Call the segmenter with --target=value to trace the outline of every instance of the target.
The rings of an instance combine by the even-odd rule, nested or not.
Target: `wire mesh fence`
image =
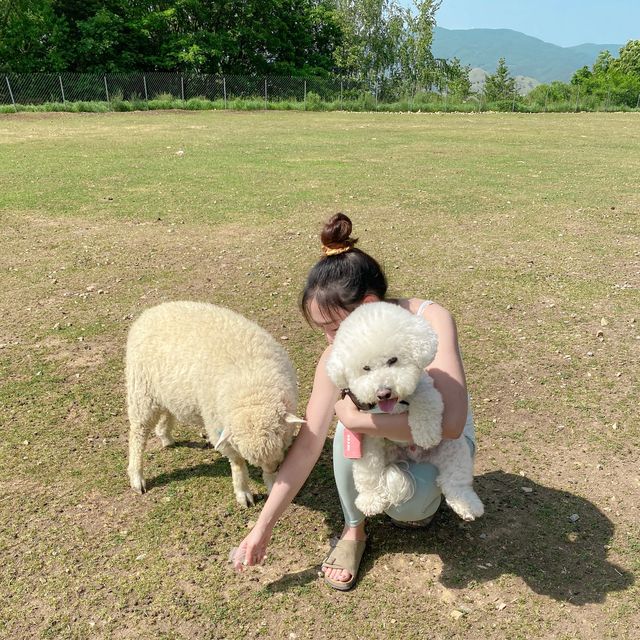
[[[286,100],[305,101],[307,93],[315,92],[324,101],[338,100],[345,91],[370,94],[375,93],[368,84],[348,79],[335,78],[263,77],[230,75],[224,76],[152,72],[154,73],[128,73],[97,75],[72,73],[50,74],[45,73],[29,74],[5,74],[0,87],[0,104],[36,105],[57,102],[97,101],[170,99],[187,100],[194,98],[229,101],[235,99]]]
[[[304,78],[300,77],[217,75],[152,72],[148,73],[117,73],[100,75],[72,73],[5,74],[0,80],[0,105],[35,105],[101,102],[109,103],[189,100],[198,99],[222,102],[225,108],[235,101],[254,101],[257,107],[262,102],[266,108],[275,103],[288,101],[313,107],[321,103],[330,103],[339,108],[375,108],[379,105],[395,103],[412,110],[443,110],[458,109],[462,106],[469,111],[492,109],[504,111],[545,111],[614,110],[621,104],[640,107],[640,96],[621,96],[611,90],[602,96],[581,95],[579,86],[564,85],[564,95],[534,92],[527,98],[516,92],[488,104],[482,92],[467,96],[462,100],[449,92],[447,82],[441,78],[430,87],[421,87],[388,79],[374,83],[333,76]]]

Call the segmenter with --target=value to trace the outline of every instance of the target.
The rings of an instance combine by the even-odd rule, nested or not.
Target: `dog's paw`
[[[481,517],[484,513],[484,505],[476,494],[471,491],[463,496],[449,497],[446,498],[447,503],[457,515],[465,521],[473,521],[477,518]]]
[[[390,506],[389,501],[386,496],[382,496],[376,493],[360,493],[355,500],[356,507],[366,516],[376,515],[384,512],[384,510]]]

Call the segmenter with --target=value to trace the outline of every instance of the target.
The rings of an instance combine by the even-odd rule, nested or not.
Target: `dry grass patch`
[[[637,581],[640,565],[637,397],[640,359],[639,297],[637,114],[483,115],[252,113],[23,114],[0,117],[0,147],[8,161],[2,164],[0,286],[0,410],[2,417],[0,504],[0,634],[18,638],[413,638],[429,633],[433,638],[632,638],[640,624]],[[341,522],[328,445],[311,477],[276,529],[267,564],[238,577],[225,560],[258,512],[236,507],[226,462],[203,443],[196,429],[180,428],[178,446],[164,451],[152,442],[145,462],[150,491],[140,498],[127,489],[123,361],[126,333],[133,318],[145,307],[170,299],[208,300],[226,305],[256,320],[285,344],[298,370],[304,404],[323,339],[304,324],[296,305],[305,272],[318,255],[319,222],[339,208],[353,216],[362,247],[382,259],[395,294],[423,295],[444,303],[457,317],[478,430],[477,484],[488,514],[472,526],[460,522],[445,508],[429,532],[397,532],[382,517],[371,520],[371,544],[356,591],[346,594],[329,591],[317,577],[318,565]],[[256,492],[263,490],[258,472],[252,474]]]

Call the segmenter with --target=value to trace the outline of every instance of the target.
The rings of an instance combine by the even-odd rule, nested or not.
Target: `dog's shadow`
[[[369,532],[371,543],[361,565],[360,580],[384,556],[391,553],[434,554],[439,556],[443,565],[440,581],[447,588],[461,588],[474,583],[492,581],[503,575],[520,576],[534,592],[577,605],[603,602],[608,592],[625,590],[634,583],[633,575],[607,560],[607,550],[614,532],[613,522],[588,500],[567,492],[543,486],[515,475],[497,471],[476,477],[475,485],[486,506],[486,514],[476,522],[464,523],[447,507],[443,506],[431,526],[423,530],[398,530],[384,517],[375,517],[370,521]],[[287,590],[316,579],[318,566],[311,569],[283,576],[266,587],[271,591]]]

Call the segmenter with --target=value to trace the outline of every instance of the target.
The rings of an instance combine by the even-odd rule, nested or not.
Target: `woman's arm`
[[[330,351],[330,347],[325,350],[316,368],[312,392],[307,406],[306,419],[287,454],[279,470],[275,483],[255,525],[250,533],[241,543],[233,566],[238,570],[242,569],[242,558],[247,566],[262,563],[274,526],[303,485],[321,454],[334,413],[334,405],[338,395],[337,390],[326,374],[326,360]]]
[[[438,350],[435,358],[427,369],[443,399],[444,407],[442,422],[442,434],[444,439],[456,439],[461,435],[466,422],[468,407],[468,399],[464,371],[459,349],[455,321],[449,312],[438,304],[431,304],[423,311],[423,316],[432,326],[438,337]],[[335,411],[339,420],[350,430],[368,435],[379,436],[401,441],[413,441],[406,414],[371,414],[359,411],[348,397],[335,404]]]
[[[442,396],[444,407],[442,422],[443,438],[456,439],[462,434],[466,422],[468,410],[468,395],[464,370],[459,348],[456,324],[451,314],[444,308],[437,304],[431,304],[423,311],[423,316],[432,326],[438,337],[438,348],[435,359],[428,367],[427,371],[434,381],[435,386]]]

